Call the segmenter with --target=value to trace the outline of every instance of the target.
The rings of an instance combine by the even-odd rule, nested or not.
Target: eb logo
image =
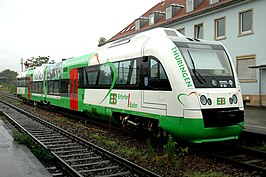
[[[226,102],[225,98],[217,98],[217,105],[225,105],[226,103]]]
[[[117,103],[117,94],[115,93],[110,93],[110,95],[109,104],[113,104],[116,105]]]

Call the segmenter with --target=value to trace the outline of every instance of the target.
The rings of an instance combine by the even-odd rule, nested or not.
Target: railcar
[[[19,73],[16,78],[17,80],[17,91],[16,93],[19,98],[26,98],[27,86],[27,84],[26,71]]]
[[[163,28],[157,28],[106,44],[94,53],[64,61],[47,68],[45,86],[47,90],[45,101],[53,105],[59,106],[78,111],[83,111],[96,118],[102,118],[126,125],[130,125],[147,128],[160,134],[161,130],[166,131],[176,137],[195,143],[237,139],[244,127],[244,110],[240,87],[233,63],[228,52],[221,43],[186,37],[173,29]],[[53,72],[59,76],[50,77]]]
[[[79,77],[78,68],[84,67],[88,67],[88,62],[91,57],[94,53],[73,58],[56,63],[47,67],[45,80],[46,84],[46,91],[45,102],[52,105],[61,107],[74,110],[84,111],[85,110],[78,109],[78,105],[83,105],[83,98],[81,98],[81,94],[82,90],[78,92],[79,88]]]

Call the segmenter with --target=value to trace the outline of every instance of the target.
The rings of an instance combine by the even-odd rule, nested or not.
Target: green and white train
[[[157,132],[165,131],[178,138],[195,143],[237,139],[244,126],[244,111],[242,97],[239,84],[232,60],[226,49],[221,43],[214,41],[208,41],[186,37],[173,29],[165,28],[158,28],[147,31],[109,43],[99,48],[97,52],[66,60],[55,64],[45,65],[31,69],[19,74],[17,94],[25,99],[84,112],[95,118],[101,118],[125,125],[141,126]]]

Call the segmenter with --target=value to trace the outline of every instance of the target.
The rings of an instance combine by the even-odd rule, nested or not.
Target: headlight
[[[200,101],[202,105],[206,105],[207,104],[207,100],[206,96],[202,95],[200,97]]]
[[[233,98],[230,97],[229,99],[229,103],[232,104],[233,104]]]
[[[208,105],[211,105],[212,103],[212,101],[209,97],[207,100]]]
[[[238,100],[236,95],[234,93],[232,97],[234,104],[237,104]]]

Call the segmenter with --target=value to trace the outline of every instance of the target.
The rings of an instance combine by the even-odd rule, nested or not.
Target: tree
[[[31,57],[31,59],[27,59],[25,63],[24,64],[26,67],[27,69],[28,67],[41,66],[43,64],[48,63],[48,62],[50,58],[50,56],[39,56],[37,57]],[[52,61],[53,63],[53,60]]]
[[[101,38],[98,40],[98,46],[102,46],[106,41],[107,40],[103,37],[99,37]]]
[[[53,61],[49,61],[48,64],[54,64],[55,62],[55,60],[51,60]]]
[[[3,78],[7,78],[5,79],[7,83],[13,83],[11,82],[16,81],[16,76],[18,75],[17,72],[9,70],[10,69],[7,69],[1,72],[0,73],[0,77]]]
[[[12,71],[8,69],[5,70],[1,72],[0,73],[0,80],[1,90],[9,91],[11,93],[16,93],[16,79],[17,73],[14,71]]]

